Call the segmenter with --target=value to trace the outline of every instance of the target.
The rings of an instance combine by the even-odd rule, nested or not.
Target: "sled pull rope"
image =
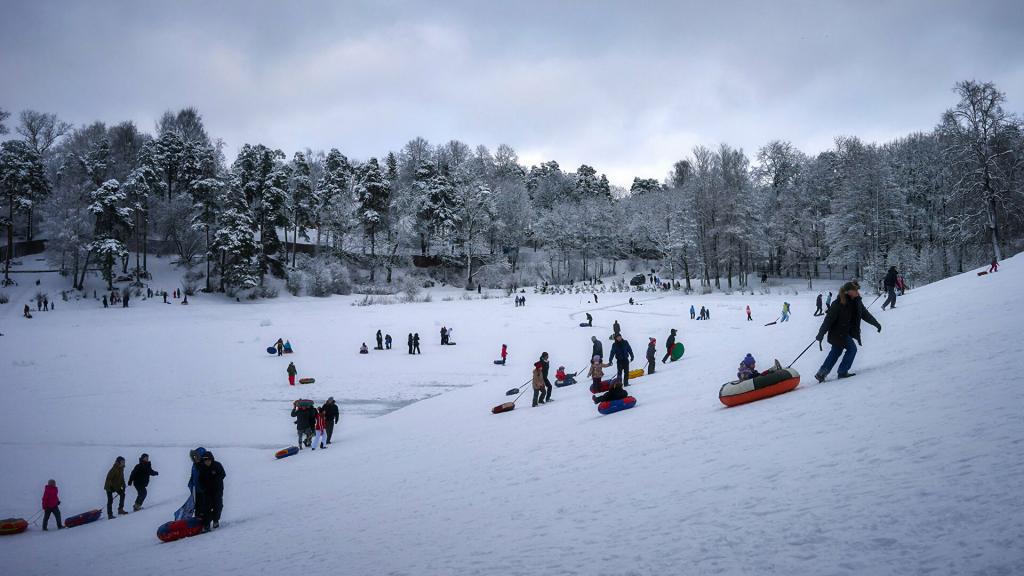
[[[786,366],[787,369],[791,367],[798,360],[817,340],[815,339],[795,358],[790,364]],[[819,341],[819,345],[820,347],[820,343]]]

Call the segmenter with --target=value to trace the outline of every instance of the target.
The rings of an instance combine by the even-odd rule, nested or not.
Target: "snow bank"
[[[0,538],[0,563],[12,574],[144,573],[172,574],[208,566],[214,572],[306,573],[328,569],[339,574],[807,574],[1024,573],[1022,493],[1017,487],[1024,471],[1017,325],[1024,311],[1015,289],[1024,279],[1017,256],[993,276],[966,274],[907,293],[894,311],[876,311],[884,332],[866,328],[853,379],[816,384],[811,376],[825,356],[814,347],[795,366],[805,378],[794,393],[726,410],[716,394],[748,351],[765,367],[777,356],[785,365],[813,339],[820,319],[811,316],[815,291],[794,296],[643,296],[643,306],[627,306],[627,294],[606,294],[596,307],[577,296],[529,296],[526,308],[515,308],[509,299],[353,308],[350,298],[292,299],[242,306],[194,298],[190,307],[144,302],[129,311],[78,308],[21,321],[5,310],[0,360],[5,375],[0,514],[32,515],[47,477],[58,479],[65,516],[103,504],[102,477],[115,456],[149,452],[157,470],[145,511],[73,530]],[[617,318],[640,361],[650,335],[661,345],[673,326],[688,349],[683,360],[635,381],[636,409],[609,416],[598,415],[584,384],[554,390],[554,403],[533,410],[524,399],[514,412],[492,416],[488,410],[529,377],[530,363],[544,350],[571,371],[584,367],[593,334],[605,342]],[[161,545],[154,533],[186,496],[187,448],[201,444],[214,450],[227,469],[224,523],[217,533]],[[293,442],[288,403],[300,394],[322,400],[333,394],[342,405],[343,421],[330,450],[274,461],[273,450]],[[285,385],[285,362],[264,351],[279,335],[291,339],[300,373],[317,377],[317,384],[297,391]],[[358,356],[355,350],[379,328],[393,335],[397,350]],[[424,355],[412,358],[403,351],[407,332],[419,331]],[[769,327],[785,299],[793,305],[793,321]],[[689,304],[710,306],[712,321],[689,321]],[[440,325],[455,326],[455,347],[438,346]],[[502,343],[509,344],[509,366],[493,366]],[[585,310],[595,315],[595,329],[578,328]],[[756,322],[744,321],[748,303]]]

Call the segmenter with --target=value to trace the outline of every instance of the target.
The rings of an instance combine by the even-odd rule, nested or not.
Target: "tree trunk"
[[[10,285],[11,283],[9,275],[10,264],[13,257],[14,247],[14,208],[13,193],[9,200],[9,218],[7,240],[7,251],[5,263],[4,278],[3,285]]]

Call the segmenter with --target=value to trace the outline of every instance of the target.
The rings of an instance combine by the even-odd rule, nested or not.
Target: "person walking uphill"
[[[319,409],[314,408],[314,425],[315,437],[313,443],[312,450],[316,450],[317,443],[322,450],[328,448],[325,444],[326,438],[326,418],[322,407]]]
[[[539,361],[534,364],[531,378],[533,391],[533,398],[532,407],[536,407],[540,404],[546,403],[544,399],[545,389],[543,374],[543,363]]]
[[[321,408],[324,415],[326,426],[326,444],[331,444],[335,424],[337,424],[340,418],[339,409],[333,397],[329,397],[325,403]]]
[[[592,336],[591,340],[593,344],[592,349],[591,357],[596,356],[603,359],[603,346],[602,341],[598,340],[596,336]]]
[[[646,358],[648,363],[648,374],[652,374],[655,372],[656,364],[656,339],[652,337],[649,339],[649,343],[646,354]]]
[[[613,358],[616,362],[617,378],[621,384],[620,386],[625,387],[629,386],[628,381],[629,363],[635,358],[629,342],[624,339],[621,334],[616,334],[614,343],[612,346],[609,357],[609,364]]]
[[[114,514],[112,508],[114,494],[119,495],[118,515],[129,514],[124,509],[125,487],[124,473],[125,463],[124,457],[118,455],[114,464],[107,474],[104,485],[104,489],[107,497],[107,502],[106,507],[108,519],[114,519]]]
[[[198,485],[204,495],[202,508],[197,508],[197,516],[203,520],[203,533],[219,527],[219,520],[222,514],[225,471],[222,465],[214,459],[212,451],[207,451],[202,457],[202,463],[199,468]]]
[[[294,364],[294,362],[290,362],[286,370],[288,376],[289,384],[293,387],[295,384],[295,378],[297,374],[297,370]]]
[[[821,293],[818,293],[816,300],[816,310],[813,316],[820,316],[824,314],[823,309],[823,297]]]
[[[895,309],[896,299],[896,295],[895,291],[898,274],[895,266],[891,266],[884,279],[883,284],[885,290],[887,294],[887,298],[883,303],[881,307],[883,311],[889,306]]]
[[[672,328],[666,342],[666,353],[662,359],[662,363],[666,363],[670,359],[672,351],[674,347],[676,342],[676,338],[677,330]]]
[[[54,479],[49,479],[43,493],[42,500],[42,508],[44,512],[42,530],[47,532],[49,519],[52,514],[55,517],[58,530],[65,528],[62,523],[59,507],[60,503],[57,486]]]
[[[815,377],[818,382],[823,382],[842,353],[843,357],[838,369],[838,377],[842,379],[856,375],[849,371],[857,352],[857,344],[861,342],[860,320],[874,325],[880,333],[882,329],[880,324],[863,305],[857,284],[849,281],[840,289],[838,298],[828,310],[816,338],[819,343],[827,336],[832,347]]]
[[[311,445],[311,439],[315,422],[315,415],[314,417],[315,408],[311,407],[301,407],[295,404],[291,413],[292,417],[296,418],[295,422],[297,431],[298,445],[300,451],[304,443],[307,447]],[[302,440],[305,436],[306,441]]]
[[[542,373],[546,394],[542,399],[547,402],[553,401],[551,400],[552,385],[549,379],[549,367],[550,369],[549,355],[547,352],[543,352],[539,359],[539,360],[542,365]]]
[[[139,462],[133,469],[129,477],[128,485],[134,485],[137,492],[137,497],[133,506],[133,511],[138,511],[142,509],[142,506],[147,496],[147,489],[151,477],[160,474],[152,468],[148,454],[144,453],[139,458]]]
[[[377,330],[376,335],[376,349],[379,350],[383,350],[383,335],[381,330]]]
[[[617,320],[615,320],[613,324],[613,335],[617,335],[621,333],[621,328]]]

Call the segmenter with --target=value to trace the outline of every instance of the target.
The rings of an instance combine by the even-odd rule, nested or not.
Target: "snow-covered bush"
[[[302,293],[309,279],[304,271],[295,269],[297,270],[290,270],[286,280],[286,290],[294,296],[300,296]]]
[[[401,284],[401,292],[404,293],[404,302],[415,302],[421,290],[422,290],[420,280],[412,277],[405,277]]]
[[[186,271],[182,279],[181,284],[183,290],[186,295],[194,295],[201,282],[205,277],[205,273],[200,270],[190,270]]]

